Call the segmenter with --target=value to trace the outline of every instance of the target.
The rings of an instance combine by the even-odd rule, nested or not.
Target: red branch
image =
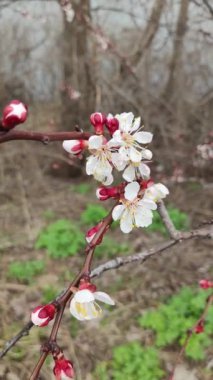
[[[57,336],[61,321],[66,305],[72,297],[73,293],[73,288],[78,286],[81,279],[90,277],[91,267],[94,252],[98,242],[103,236],[106,232],[112,222],[112,213],[114,206],[113,207],[107,216],[103,219],[101,227],[94,237],[91,243],[87,244],[85,250],[86,258],[82,269],[66,290],[57,300],[58,307],[58,311],[48,340],[42,347],[42,353],[39,360],[34,369],[30,377],[30,380],[34,380],[38,379],[39,374],[42,367],[49,353],[54,354],[54,351],[58,349],[56,342]]]
[[[84,140],[88,140],[91,135],[90,133],[86,132],[79,132],[75,131],[69,132],[50,132],[52,133],[41,132],[21,131],[15,130],[11,130],[9,131],[0,131],[0,143],[3,143],[12,140],[28,140],[39,141],[45,144],[47,144],[50,142],[55,141],[72,140],[76,140],[80,139]]]

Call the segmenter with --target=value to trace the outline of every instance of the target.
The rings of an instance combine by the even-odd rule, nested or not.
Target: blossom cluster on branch
[[[117,199],[119,204],[115,206],[112,216],[115,221],[120,219],[120,227],[123,233],[129,233],[135,227],[148,227],[152,222],[153,215],[152,211],[157,209],[157,202],[169,193],[168,189],[161,183],[155,184],[150,178],[151,171],[148,164],[152,158],[152,152],[146,146],[151,142],[153,137],[152,133],[148,132],[142,130],[141,121],[140,117],[135,118],[132,112],[126,113],[127,112],[113,116],[110,113],[107,117],[101,113],[95,113],[91,115],[90,120],[96,133],[87,140],[64,140],[63,145],[64,149],[69,153],[77,156],[87,149],[90,154],[86,164],[86,171],[88,175],[93,175],[96,180],[102,183],[102,186],[97,189],[96,194],[101,201],[111,198]],[[125,181],[117,185],[109,187],[113,182],[117,172],[122,172],[122,176]]]
[[[95,132],[94,134],[82,132],[58,132],[50,134],[22,131],[13,133],[13,129],[18,125],[26,121],[28,114],[28,107],[23,103],[17,100],[13,100],[4,108],[0,122],[0,143],[11,140],[20,139],[40,141],[46,144],[50,141],[63,141],[63,148],[70,154],[81,157],[83,152],[87,151],[89,153],[86,164],[86,173],[101,183],[96,192],[97,198],[101,201],[114,198],[115,203],[108,215],[89,230],[86,234],[85,260],[82,269],[64,292],[49,304],[36,306],[31,314],[31,321],[19,336],[18,340],[34,325],[40,327],[45,327],[53,320],[53,326],[48,340],[42,345],[40,358],[31,375],[30,380],[38,379],[40,371],[46,359],[47,355],[51,354],[54,362],[53,372],[56,380],[74,379],[74,371],[72,362],[66,359],[62,350],[57,343],[57,336],[64,310],[68,303],[71,315],[80,321],[86,321],[100,317],[102,312],[99,302],[113,306],[115,302],[107,293],[98,290],[90,279],[95,276],[91,272],[91,266],[96,246],[100,244],[112,222],[119,220],[122,232],[127,233],[131,232],[134,227],[147,227],[152,223],[153,211],[157,209],[169,233],[172,240],[164,244],[156,250],[150,249],[149,253],[126,258],[126,263],[152,256],[155,252],[160,252],[184,239],[186,240],[195,237],[212,237],[211,231],[194,230],[184,234],[176,230],[162,201],[169,193],[167,187],[160,183],[155,184],[151,178],[151,171],[149,165],[152,158],[152,152],[148,149],[148,145],[152,140],[153,136],[151,132],[142,131],[141,118],[135,118],[132,112],[119,114],[114,116],[110,114],[106,117],[104,114],[97,112],[91,115],[90,120]],[[206,308],[190,332],[177,360],[179,360],[188,342],[191,333],[203,333],[205,319],[208,308],[213,301],[212,296],[207,300]],[[213,287],[213,282],[205,279],[200,281],[200,288],[208,289]],[[117,258],[109,268],[115,268],[125,263]],[[10,348],[16,343],[18,339],[12,339],[9,345]],[[6,347],[1,357],[10,349]],[[175,367],[170,378],[173,380]]]

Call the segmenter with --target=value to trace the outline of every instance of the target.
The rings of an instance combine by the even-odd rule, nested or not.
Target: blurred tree
[[[64,45],[63,49],[64,69],[64,90],[62,93],[62,128],[68,129],[72,128],[76,124],[83,127],[85,123],[88,119],[88,115],[94,111],[95,105],[95,91],[92,70],[93,66],[89,52],[89,32],[85,20],[90,19],[90,0],[74,0],[72,4],[75,14],[75,16],[72,22],[68,22],[66,18],[66,14],[64,11],[64,32],[63,39]],[[79,92],[80,97],[75,100],[75,91]],[[71,103],[72,97],[73,95],[73,100]]]

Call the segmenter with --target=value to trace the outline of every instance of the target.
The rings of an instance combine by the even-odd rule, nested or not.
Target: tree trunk
[[[90,17],[90,0],[76,0],[72,2],[75,13],[75,18],[71,23],[67,22],[64,15],[63,57],[64,63],[64,79],[65,89],[62,94],[62,129],[71,129],[76,125],[83,127],[88,124],[88,120],[90,113],[94,112],[95,96],[94,83],[92,77],[92,63],[90,60],[90,56],[88,43],[89,37],[89,32],[85,21],[84,20]],[[80,96],[77,100],[72,99],[73,90],[80,92]]]
[[[188,11],[190,0],[181,0],[180,9],[178,17],[174,43],[173,52],[172,58],[170,64],[170,71],[169,78],[165,87],[165,96],[166,98],[170,98],[174,92],[175,90],[175,86],[178,81],[179,71],[179,67],[181,67],[183,47],[184,37],[187,30]]]

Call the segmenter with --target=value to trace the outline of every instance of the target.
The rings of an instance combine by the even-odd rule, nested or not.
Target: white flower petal
[[[125,199],[129,200],[130,201],[134,200],[136,198],[140,188],[140,186],[136,181],[129,184],[125,187],[125,191],[124,195]]]
[[[119,220],[122,214],[125,209],[125,206],[123,205],[118,205],[116,206],[115,206],[112,213],[112,217],[115,222],[116,220],[117,222],[118,218]]]
[[[112,163],[114,166],[118,171],[122,171],[125,167],[126,165],[126,161],[123,160],[119,153],[112,153],[111,158]]]
[[[148,149],[143,149],[141,153],[142,153],[142,158],[147,160],[151,160],[153,155],[151,151]]]
[[[89,156],[87,161],[86,164],[86,172],[88,175],[92,175],[94,172],[94,168],[96,167],[98,160],[98,158],[94,156],[90,155],[92,156]]]
[[[138,207],[135,213],[135,222],[137,227],[145,227],[149,226],[152,222],[152,218],[153,216],[151,211],[143,208],[144,207]]]
[[[140,126],[141,122],[141,118],[139,117],[135,118],[135,119],[132,125],[131,132],[133,132],[137,130],[138,130],[138,129]]]
[[[142,156],[141,152],[137,151],[132,145],[129,150],[129,157],[132,162],[136,162],[136,163],[141,161],[142,160]]]
[[[135,170],[134,166],[130,165],[124,170],[123,175],[123,177],[126,181],[131,182],[135,179]]]
[[[88,148],[91,149],[98,149],[102,147],[103,145],[103,138],[102,136],[98,136],[94,135],[90,137],[88,141]]]
[[[109,141],[110,146],[114,146],[118,145],[122,143],[122,137],[121,132],[120,130],[116,130],[113,135],[113,138],[110,140]]]
[[[84,290],[80,290],[75,293],[74,298],[76,302],[81,303],[85,303],[90,302],[95,300],[94,295],[94,293],[93,293],[87,289],[82,289]]]
[[[85,320],[85,318],[83,317],[77,312],[76,307],[76,302],[74,298],[71,300],[70,307],[70,313],[77,319],[81,321]]]
[[[143,199],[138,202],[138,205],[142,206],[147,209],[151,210],[155,210],[157,209],[157,205],[154,201],[149,198],[146,198],[146,196],[144,196]]]
[[[124,147],[123,145],[119,150],[119,154],[120,154],[122,160],[127,161],[129,161],[129,149]]]
[[[97,292],[94,293],[95,299],[104,303],[111,305],[115,305],[115,303],[113,299],[106,293],[104,292],[99,292],[101,291]]]
[[[127,233],[131,232],[134,226],[133,223],[132,217],[129,211],[127,210],[125,210],[121,218],[120,225],[120,227],[122,232]]]
[[[168,196],[169,192],[168,188],[164,185],[160,183],[159,183],[155,185],[157,189],[161,194],[162,199],[163,198],[166,197],[167,194]]]
[[[115,116],[116,120],[117,118],[119,122],[119,129],[123,132],[129,132],[131,128],[134,117],[134,114],[131,112],[127,113],[124,113],[116,115]]]
[[[108,175],[102,180],[100,181],[106,186],[108,186],[112,184],[113,180],[113,176],[111,173]]]
[[[138,142],[144,144],[150,143],[152,141],[153,135],[152,133],[148,132],[138,132],[134,134],[134,139]]]
[[[140,173],[142,177],[148,178],[150,177],[150,173],[151,171],[148,165],[144,164],[145,163],[140,163],[139,167],[138,168]]]

